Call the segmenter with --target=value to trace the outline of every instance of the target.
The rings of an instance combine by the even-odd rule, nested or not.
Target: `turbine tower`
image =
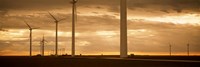
[[[125,58],[128,57],[127,52],[128,51],[127,48],[127,0],[120,0],[120,56],[121,58]]]
[[[56,24],[56,29],[55,33],[56,31],[55,37],[56,35],[55,42],[55,56],[58,56],[58,23],[63,20],[64,20],[64,18],[59,20],[58,20],[49,12],[48,12],[51,17],[56,21],[54,21]]]
[[[190,49],[190,44],[188,42],[187,47],[187,54],[189,57],[190,52],[189,49],[190,51],[189,47]]]
[[[26,21],[24,21],[25,23],[29,28],[30,32],[30,37],[29,35],[30,39],[30,58],[32,55],[32,31],[33,29],[37,29],[39,28],[34,28],[29,25]]]
[[[75,25],[77,17],[76,4],[78,1],[79,0],[74,0],[70,3],[72,3],[72,51],[71,56],[74,57],[75,55]]]
[[[44,37],[44,34],[43,37],[40,43],[41,45],[41,55],[44,56],[44,52],[45,42],[47,42]]]
[[[171,50],[172,46],[169,42],[169,54],[171,57]]]

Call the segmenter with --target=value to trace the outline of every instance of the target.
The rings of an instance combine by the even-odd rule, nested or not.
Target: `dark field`
[[[67,57],[68,56],[64,57],[0,57],[0,67],[200,67],[200,57],[198,56],[189,56],[191,57],[183,56],[146,56],[137,56],[121,59],[117,57],[119,56],[82,56],[78,56],[75,58]],[[179,60],[177,61],[172,61],[174,60]]]

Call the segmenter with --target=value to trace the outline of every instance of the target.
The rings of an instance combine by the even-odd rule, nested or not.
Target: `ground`
[[[53,57],[55,56],[48,57],[50,56],[42,57],[29,57],[21,56],[15,57],[13,56],[7,57],[4,56],[0,57],[0,67],[200,67],[200,57],[198,56],[193,56],[189,57],[185,56],[171,56],[173,57],[167,56],[137,56],[126,58],[120,58],[116,56],[79,56],[73,58],[71,57],[65,56]]]

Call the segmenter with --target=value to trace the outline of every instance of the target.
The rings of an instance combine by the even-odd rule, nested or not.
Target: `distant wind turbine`
[[[187,53],[188,57],[190,55],[190,51],[189,47],[190,49],[190,44],[188,42],[187,47]]]
[[[3,30],[3,26],[1,22],[0,27],[0,31],[9,31],[4,29]]]
[[[1,31],[8,31],[6,30],[1,27],[0,30]]]
[[[32,56],[32,31],[33,29],[37,29],[39,28],[34,28],[29,25],[26,21],[24,21],[25,23],[29,28],[30,32],[30,37],[29,35],[30,39],[30,56]]]
[[[75,55],[75,25],[77,17],[76,4],[78,1],[79,0],[74,0],[70,3],[72,3],[72,54],[71,52],[72,55],[70,56],[74,57]]]
[[[41,45],[41,55],[44,56],[44,52],[45,42],[47,42],[45,39],[44,34],[43,37],[40,43]]]
[[[58,56],[58,23],[63,20],[66,18],[64,18],[59,20],[53,16],[50,12],[48,12],[51,17],[56,21],[54,21],[56,24],[56,32],[55,37],[56,35],[55,41],[56,39],[55,46],[55,55]]]
[[[171,50],[172,46],[169,42],[169,54],[171,57]]]

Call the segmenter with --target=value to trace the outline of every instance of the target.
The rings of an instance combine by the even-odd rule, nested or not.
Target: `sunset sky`
[[[133,53],[137,55],[169,55],[169,42],[172,46],[172,55],[187,55],[187,44],[190,43],[190,55],[200,55],[200,0],[128,0],[128,49],[129,53]],[[62,49],[69,54],[71,54],[71,11],[72,7],[70,3],[71,0],[0,0],[0,28],[2,28],[0,32],[0,56],[9,55],[29,55],[29,30],[23,21],[27,21],[32,27],[37,27],[41,28],[33,31],[33,47],[34,55],[39,54],[40,50],[40,41],[44,33],[47,42],[45,46],[46,54],[52,53],[52,50],[54,50],[55,42],[55,24],[53,19],[49,16],[48,11],[52,13],[56,18],[61,19],[66,18],[66,20],[61,21],[59,24],[59,49]],[[76,25],[76,54],[94,54],[98,55],[103,54],[119,54],[120,38],[119,40],[120,28],[119,21],[120,23],[119,5],[120,0],[79,0],[77,4],[78,19]],[[7,30],[9,31],[3,31],[3,29]]]

